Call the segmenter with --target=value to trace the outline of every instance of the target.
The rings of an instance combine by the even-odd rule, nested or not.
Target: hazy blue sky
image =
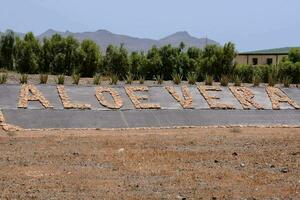
[[[94,31],[100,29],[106,29],[114,33],[125,34],[138,37],[144,37],[158,39],[178,31],[186,30],[192,35],[198,37],[203,37],[207,36],[223,44],[228,41],[234,41],[239,51],[278,47],[293,46],[300,46],[300,0],[294,0],[182,0],[71,0],[0,0],[1,4],[0,11],[0,32],[9,28],[19,32],[23,32],[32,31],[36,34],[40,34],[50,28],[62,31],[66,30],[79,32],[84,31]]]

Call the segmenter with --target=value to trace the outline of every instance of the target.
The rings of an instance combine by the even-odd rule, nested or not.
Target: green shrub
[[[234,86],[241,86],[242,80],[237,74],[234,79]]]
[[[268,82],[268,72],[270,67],[272,67],[273,66],[265,65],[256,65],[254,66],[250,65],[237,65],[234,70],[233,77],[239,76],[240,79],[247,83],[253,83],[253,77],[260,77],[260,81]]]
[[[117,75],[116,74],[112,74],[110,77],[110,81],[109,84],[112,85],[116,85],[118,83],[118,79],[119,80]]]
[[[281,62],[278,67],[278,77],[281,81],[282,80],[287,77],[289,77],[291,79],[291,83],[299,83],[300,79],[300,63],[293,63],[289,61],[284,61],[286,62]]]
[[[21,74],[19,81],[20,81],[20,84],[27,84],[28,80],[28,75],[26,74]]]
[[[78,85],[80,80],[80,74],[74,74],[76,73],[72,74],[72,78],[73,84],[74,84]]]
[[[196,83],[197,79],[197,74],[194,72],[189,72],[187,75],[187,79],[189,84],[194,85]]]
[[[213,76],[209,75],[206,75],[205,80],[205,85],[211,85],[209,86],[213,85]]]
[[[269,86],[273,86],[277,83],[278,79],[278,70],[277,66],[270,66],[268,69],[268,84]]]
[[[58,75],[56,80],[55,80],[57,84],[62,85],[63,85],[65,80],[65,76],[63,75]]]
[[[291,49],[290,49],[288,57],[290,61],[293,61],[291,62],[295,63],[300,61],[300,48],[293,48]]]
[[[144,84],[145,80],[145,77],[143,76],[139,76],[139,82],[140,84]]]
[[[101,82],[101,75],[100,74],[96,74],[95,76],[94,74],[93,81],[94,86],[95,85],[99,85]]]
[[[221,77],[220,82],[221,86],[228,86],[229,80],[228,76],[226,75],[221,75]]]
[[[261,81],[261,77],[257,74],[254,74],[253,76],[252,83],[253,81],[253,86],[259,86]]]
[[[163,75],[157,75],[156,78],[158,84],[163,84],[164,79],[163,81]]]
[[[292,81],[292,78],[288,76],[284,77],[282,80],[282,84],[283,82],[284,87],[289,87]]]
[[[7,77],[8,77],[7,73],[1,73],[0,76],[0,84],[5,84],[7,81]]]
[[[130,73],[129,72],[126,76],[126,83],[128,84],[132,84],[133,80],[133,75]]]
[[[198,82],[202,82],[205,81],[206,75],[206,74],[203,69],[203,66],[198,66],[196,72],[197,76],[197,80]]]
[[[46,84],[48,80],[48,74],[40,74],[40,84]]]
[[[258,74],[260,77],[261,78],[261,82],[267,83],[268,81],[269,73],[269,69],[273,67],[269,65],[258,65],[260,66],[255,66],[255,70],[254,74]]]
[[[298,62],[294,64],[293,79],[293,83],[298,84],[300,83],[300,62]]]
[[[173,83],[178,85],[179,84],[180,84],[182,79],[182,75],[178,73],[173,73],[172,76]]]
[[[237,76],[245,82],[250,83],[252,82],[252,78],[254,73],[254,67],[251,65],[237,65],[234,70],[234,72],[233,76],[235,77]]]

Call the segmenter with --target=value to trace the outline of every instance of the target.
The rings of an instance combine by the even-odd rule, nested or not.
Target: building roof
[[[285,47],[283,48],[279,48],[269,49],[253,51],[239,53],[239,55],[288,55],[290,50],[293,48],[300,48],[300,47]]]

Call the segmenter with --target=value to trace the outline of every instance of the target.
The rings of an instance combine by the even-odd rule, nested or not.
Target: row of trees
[[[186,48],[183,42],[178,47],[174,47],[167,45],[159,48],[154,46],[147,52],[131,52],[130,54],[122,44],[118,47],[110,45],[103,54],[99,46],[93,40],[84,40],[80,42],[71,36],[65,37],[56,34],[49,38],[45,38],[40,42],[31,32],[27,33],[23,38],[16,37],[13,31],[8,31],[0,38],[0,67],[10,70],[15,70],[21,73],[45,73],[70,75],[74,73],[79,74],[84,77],[90,77],[97,73],[108,75],[111,74],[117,74],[120,78],[124,78],[126,74],[130,73],[136,78],[140,76],[150,79],[158,75],[166,80],[170,79],[173,73],[181,74],[185,79],[188,73],[194,72],[199,75],[199,79],[203,79],[207,75],[213,75],[215,79],[220,79],[221,75],[233,73],[234,65],[233,60],[236,55],[235,45],[231,43],[226,43],[223,47],[215,45],[209,45],[202,49],[192,47]]]
[[[101,57],[99,48],[93,41],[85,40],[80,43],[72,37],[68,37],[64,38],[59,35],[54,35],[50,39],[44,38],[41,43],[31,32],[26,34],[22,39],[18,37],[11,31],[7,31],[4,35],[1,36],[0,43],[0,67],[10,70],[15,70],[21,73],[41,73],[64,74],[69,75],[73,73],[79,73],[85,76],[92,76],[98,69]]]

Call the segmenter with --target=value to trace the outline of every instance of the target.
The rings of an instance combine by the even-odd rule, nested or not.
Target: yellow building
[[[295,48],[293,47],[287,47],[285,48],[269,49],[265,50],[253,51],[241,53],[238,53],[237,58],[236,56],[235,62],[238,64],[257,65],[276,65],[280,63],[284,57],[288,57],[289,52],[291,48]]]

